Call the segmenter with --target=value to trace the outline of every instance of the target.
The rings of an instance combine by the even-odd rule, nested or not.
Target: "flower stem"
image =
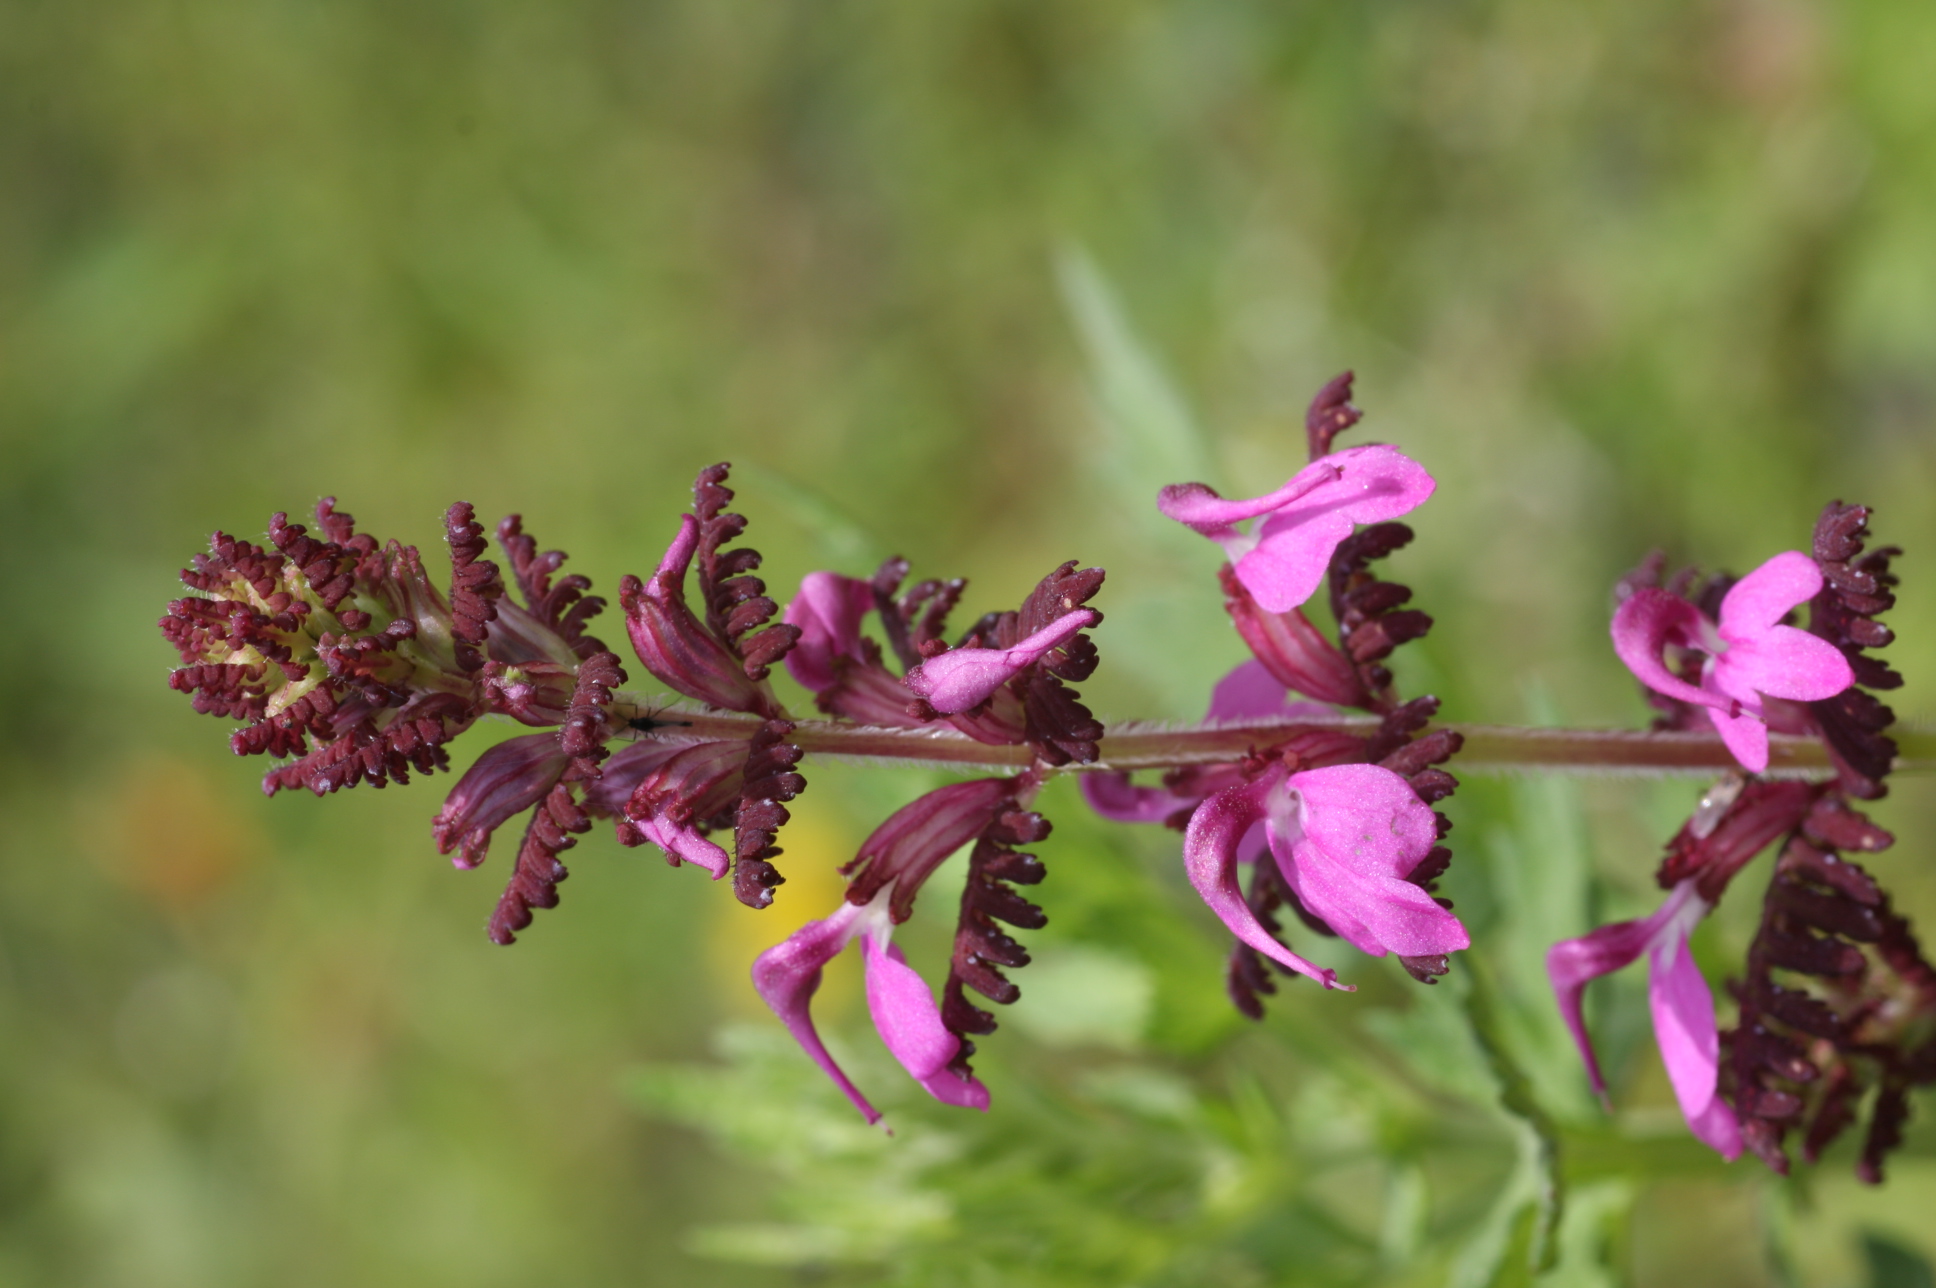
[[[1459,731],[1466,741],[1453,766],[1461,771],[1488,773],[1546,772],[1598,776],[1708,776],[1735,767],[1733,758],[1715,733],[1571,729],[1446,723],[1436,727]],[[1340,716],[1325,720],[1245,721],[1176,728],[1133,722],[1110,725],[1101,743],[1102,759],[1093,765],[1065,765],[1064,771],[1157,769],[1238,759],[1251,750],[1279,742],[1296,730],[1322,728],[1369,732],[1379,723],[1372,717]],[[814,755],[984,769],[1022,769],[1032,761],[1028,747],[979,743],[946,725],[909,729],[869,727],[815,719],[798,721],[788,740]],[[615,714],[652,720],[651,737],[682,742],[749,738],[762,721],[755,716],[647,703],[623,693],[614,702]],[[1825,777],[1832,771],[1826,749],[1817,738],[1776,734],[1770,737],[1770,777]],[[1894,768],[1897,774],[1936,772],[1936,733],[1898,728],[1893,733],[1901,749]]]

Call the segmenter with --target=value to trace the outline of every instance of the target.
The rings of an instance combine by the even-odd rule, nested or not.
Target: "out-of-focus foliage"
[[[442,784],[265,803],[211,722],[163,686],[170,655],[151,624],[210,527],[258,536],[270,514],[332,493],[371,530],[434,546],[447,502],[516,511],[605,590],[656,561],[695,468],[731,458],[775,585],[900,550],[926,575],[972,575],[971,607],[1001,607],[1064,557],[1108,565],[1099,711],[1190,718],[1241,646],[1221,622],[1210,551],[1150,514],[1159,463],[1244,493],[1280,482],[1302,457],[1301,406],[1339,368],[1356,367],[1368,435],[1402,445],[1442,482],[1396,568],[1440,626],[1400,667],[1460,719],[1638,723],[1645,715],[1605,644],[1606,586],[1647,548],[1738,569],[1799,542],[1830,495],[1875,504],[1880,534],[1909,548],[1896,627],[1906,715],[1932,713],[1936,450],[1934,14],[1909,0],[1190,4],[310,3],[12,2],[0,11],[0,490],[12,537],[0,634],[0,1285],[774,1284],[810,1277],[916,1283],[1519,1283],[1550,1252],[1550,1284],[1927,1283],[1936,1183],[1926,1105],[1883,1191],[1856,1187],[1843,1155],[1789,1184],[1705,1156],[1680,1133],[1631,977],[1595,986],[1595,1022],[1616,1080],[1612,1118],[1588,1099],[1537,972],[1546,941],[1649,906],[1651,862],[1698,785],[1471,783],[1456,798],[1452,892],[1484,946],[1432,991],[1360,960],[1350,998],[1290,985],[1255,1029],[1221,1000],[1219,934],[1180,879],[1172,835],[1102,828],[1058,788],[1039,959],[983,1058],[997,1102],[986,1119],[909,1101],[835,971],[825,1013],[899,1126],[892,1140],[862,1131],[747,999],[750,956],[838,897],[833,870],[919,776],[810,768],[778,906],[763,915],[602,836],[576,849],[563,902],[507,952],[481,934],[503,867],[452,874],[427,838]],[[1924,925],[1936,923],[1930,790],[1904,782],[1880,815],[1905,841],[1873,866]],[[1755,913],[1753,868],[1694,945],[1717,984],[1740,959]],[[938,961],[945,873],[909,940],[917,965]]]

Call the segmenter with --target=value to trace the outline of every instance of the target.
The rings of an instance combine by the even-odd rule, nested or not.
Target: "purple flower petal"
[[[1367,446],[1332,454],[1317,464],[1333,464],[1341,476],[1268,515],[1257,530],[1257,548],[1235,560],[1236,575],[1266,611],[1285,612],[1306,602],[1322,581],[1336,547],[1352,533],[1355,524],[1379,522],[1407,514],[1431,497],[1436,483],[1418,463],[1389,447]]]
[[[951,1105],[985,1111],[989,1108],[990,1098],[986,1087],[972,1075],[963,1075],[947,1067],[928,1078],[921,1080],[922,1087],[938,1100]]]
[[[1743,1143],[1737,1119],[1725,1101],[1716,1095],[1702,1113],[1686,1120],[1692,1134],[1698,1139],[1721,1154],[1724,1160],[1732,1162],[1742,1153]]]
[[[1557,942],[1547,951],[1546,968],[1562,1015],[1578,1047],[1595,1091],[1605,1097],[1606,1086],[1582,1014],[1584,986],[1593,980],[1627,966],[1644,954],[1658,931],[1694,896],[1692,881],[1680,883],[1661,908],[1647,918],[1604,925],[1581,937]]]
[[[1791,610],[1813,598],[1823,587],[1823,577],[1815,561],[1802,552],[1790,551],[1776,555],[1733,584],[1721,603],[1719,628],[1722,638],[1731,642],[1757,638],[1774,629]]]
[[[881,1116],[853,1084],[827,1050],[812,1021],[809,1004],[821,981],[823,968],[844,947],[867,908],[844,903],[831,917],[807,924],[783,942],[761,954],[752,967],[754,988],[784,1023],[795,1040],[835,1083],[871,1124],[877,1122]]]
[[[904,677],[908,689],[943,714],[961,713],[980,704],[1009,680],[1100,619],[1093,610],[1081,609],[1068,613],[1008,649],[957,648],[928,659]]]
[[[837,658],[862,659],[860,626],[866,614],[874,607],[872,583],[820,570],[803,578],[798,595],[788,604],[783,621],[801,628],[801,636],[784,658],[788,671],[800,685],[818,693],[834,686],[837,680],[833,665]]]
[[[1757,638],[1734,643],[1716,661],[1715,678],[1724,691],[1737,695],[1742,689],[1795,701],[1818,701],[1839,694],[1854,682],[1853,670],[1842,652],[1827,640],[1799,628],[1776,625]]]
[[[889,912],[894,923],[905,921],[923,881],[951,854],[978,836],[1013,799],[1016,782],[1002,777],[950,783],[916,799],[887,818],[865,839],[847,870],[852,871],[848,900],[863,903],[871,902],[892,883],[894,889]]]
[[[1670,643],[1680,647],[1700,647],[1705,620],[1698,608],[1684,599],[1656,587],[1641,588],[1618,606],[1610,630],[1616,654],[1642,684],[1666,696],[1702,706],[1726,706],[1728,700],[1689,683],[1674,674],[1662,663],[1663,651]]]
[[[1655,937],[1649,947],[1649,998],[1657,1044],[1682,1111],[1691,1120],[1705,1111],[1715,1092],[1718,1069],[1718,1035],[1711,992],[1688,947],[1687,940],[1678,923]]]
[[[1346,656],[1296,608],[1285,612],[1265,612],[1230,568],[1224,569],[1220,577],[1225,593],[1225,606],[1236,629],[1256,659],[1278,682],[1292,690],[1323,702],[1346,706],[1360,705],[1366,700],[1362,684]]]
[[[685,577],[698,543],[697,520],[687,514],[659,567],[648,583],[629,576],[620,583],[620,599],[630,638],[640,662],[656,678],[674,690],[716,707],[767,714],[771,711],[770,697],[759,683],[748,677],[741,662],[693,615],[685,600]]]
[[[1305,714],[1332,715],[1330,708],[1314,703],[1292,703],[1286,685],[1278,679],[1259,661],[1254,658],[1238,665],[1214,686],[1207,714],[1207,719],[1233,721],[1241,719]]]
[[[1664,939],[1684,945],[1689,929],[1704,916],[1710,905],[1698,898],[1694,880],[1679,882],[1659,909],[1645,918],[1602,926],[1578,938],[1557,942],[1548,952],[1545,965],[1562,1015],[1577,1044],[1595,1091],[1605,1098],[1606,1086],[1582,1015],[1583,989],[1592,980],[1626,967]],[[1712,1002],[1708,999],[1708,1024],[1712,1025]]]
[[[637,822],[640,832],[663,850],[671,860],[691,863],[706,870],[714,880],[722,879],[730,869],[731,861],[726,851],[706,838],[687,822],[660,815]]]
[[[1405,880],[1437,841],[1434,815],[1400,775],[1377,766],[1354,764],[1292,774],[1285,786],[1298,797],[1294,829],[1272,817],[1272,848],[1289,883],[1307,908],[1356,946],[1371,955],[1427,956],[1469,948],[1471,939],[1461,922],[1419,886]]]
[[[1415,509],[1432,495],[1436,483],[1421,465],[1392,448],[1376,444],[1331,454],[1307,466],[1277,491],[1252,500],[1228,501],[1200,483],[1163,488],[1157,504],[1160,512],[1223,544],[1234,563],[1237,577],[1263,609],[1283,613],[1302,604],[1317,589],[1337,545],[1350,535],[1354,525],[1391,519]],[[1232,524],[1262,515],[1262,522],[1250,537],[1239,536]]]
[[[599,815],[622,815],[626,804],[644,777],[684,749],[680,744],[642,741],[621,748],[604,764],[599,778],[585,785],[583,804],[588,813]]]
[[[953,1060],[960,1046],[960,1039],[944,1027],[932,992],[916,971],[908,965],[901,948],[868,932],[862,932],[867,998],[870,1013],[883,1043],[914,1079],[924,1084]]]
[[[1768,728],[1756,714],[1731,715],[1722,709],[1711,707],[1706,713],[1725,744],[1740,765],[1751,773],[1760,773],[1766,770],[1769,758]]]
[[[1198,894],[1238,939],[1268,957],[1330,988],[1352,991],[1351,986],[1338,984],[1335,971],[1318,967],[1287,948],[1261,925],[1242,893],[1238,877],[1238,850],[1252,826],[1264,818],[1262,795],[1282,782],[1278,770],[1255,782],[1229,788],[1214,795],[1196,810],[1187,829],[1183,848],[1186,871]]]

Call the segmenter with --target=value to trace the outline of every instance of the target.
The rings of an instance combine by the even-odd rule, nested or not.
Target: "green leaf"
[[[1167,483],[1210,479],[1210,455],[1187,404],[1129,322],[1116,293],[1087,252],[1072,245],[1061,250],[1056,266],[1064,302],[1074,323],[1087,358],[1099,424],[1106,441],[1105,468],[1118,485],[1123,503],[1152,511],[1157,491]]]

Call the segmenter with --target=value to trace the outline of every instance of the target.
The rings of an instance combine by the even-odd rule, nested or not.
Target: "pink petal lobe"
[[[1720,709],[1710,707],[1707,713],[1725,745],[1743,768],[1752,773],[1760,773],[1766,770],[1769,758],[1769,743],[1767,726],[1757,716],[1748,714],[1733,716]]]
[[[959,1050],[960,1040],[943,1026],[939,1010],[927,985],[908,963],[898,945],[883,942],[875,933],[864,931],[861,935],[864,953],[868,1009],[884,1044],[915,1080],[925,1082],[943,1069]]]
[[[1690,1123],[1705,1113],[1715,1096],[1719,1053],[1717,1028],[1711,992],[1688,948],[1685,935],[1670,928],[1650,944],[1649,997],[1658,1048],[1683,1113]]]
[[[1737,1120],[1732,1110],[1721,1097],[1715,1095],[1704,1112],[1686,1120],[1691,1133],[1730,1162],[1739,1157],[1743,1149],[1743,1142]]]
[[[783,621],[801,628],[801,636],[785,657],[785,664],[795,680],[813,692],[822,692],[837,682],[833,667],[836,658],[860,659],[861,622],[874,605],[871,583],[831,572],[816,571],[803,578],[798,595],[788,604]]]
[[[723,878],[730,869],[731,861],[727,853],[688,824],[663,815],[658,815],[637,823],[638,829],[672,859],[691,863],[706,870],[715,881]]]
[[[986,1112],[989,1108],[990,1098],[986,1087],[972,1075],[965,1076],[947,1068],[943,1068],[935,1074],[921,1081],[921,1085],[937,1100],[950,1105],[974,1109]]]
[[[1375,765],[1348,764],[1291,774],[1286,785],[1303,802],[1299,817],[1302,832],[1336,859],[1360,873],[1402,877],[1408,875],[1436,841],[1436,823],[1430,808],[1420,801],[1407,782],[1396,773]]]
[[[853,933],[855,922],[867,911],[862,907],[844,903],[832,917],[807,924],[783,942],[761,954],[752,967],[752,979],[757,992],[782,1021],[796,1041],[845,1094],[870,1124],[879,1121],[880,1115],[839,1068],[819,1036],[811,1018],[810,1002],[821,981],[823,967],[841,950]]]
[[[1340,453],[1305,466],[1275,492],[1245,500],[1224,499],[1213,489],[1202,483],[1175,484],[1164,487],[1159,493],[1157,505],[1162,514],[1204,535],[1213,537],[1238,522],[1269,513],[1303,498],[1322,486],[1336,482],[1340,475],[1336,460]]]
[[[1358,873],[1306,839],[1288,848],[1288,864],[1284,850],[1273,846],[1283,872],[1306,907],[1367,955],[1423,956],[1463,950],[1470,946],[1470,936],[1460,921],[1417,885],[1398,879]]]
[[[1418,866],[1437,838],[1433,814],[1399,775],[1377,766],[1353,764],[1291,774],[1286,785],[1299,801],[1294,826],[1271,825],[1272,848],[1288,881],[1306,907],[1367,954],[1429,955],[1466,949],[1471,941],[1461,922],[1420,887],[1402,879]]]
[[[1196,810],[1186,832],[1183,850],[1187,874],[1197,892],[1237,938],[1259,952],[1328,987],[1351,991],[1350,986],[1337,984],[1335,971],[1320,968],[1286,948],[1262,926],[1243,896],[1238,877],[1238,848],[1253,826],[1264,818],[1260,795],[1274,785],[1274,775],[1268,775],[1258,783],[1231,787],[1214,795]]]
[[[1799,628],[1776,625],[1754,639],[1732,643],[1716,661],[1714,680],[1730,695],[1740,697],[1743,690],[1796,701],[1817,701],[1837,695],[1854,683],[1853,672],[1844,654],[1827,640]]]
[[[1286,613],[1307,601],[1324,577],[1333,552],[1358,523],[1380,522],[1409,512],[1431,497],[1436,483],[1419,464],[1388,446],[1367,446],[1334,453],[1309,468],[1328,465],[1339,471],[1337,476],[1272,511],[1256,529],[1257,547],[1234,561],[1237,576],[1264,610]]]
[[[980,704],[1005,683],[1099,619],[1094,610],[1080,609],[1066,614],[1008,649],[968,648],[954,649],[926,660],[904,678],[908,689],[943,714],[961,713]]]
[[[1576,1043],[1595,1091],[1604,1097],[1606,1085],[1583,1018],[1583,993],[1588,982],[1632,964],[1645,952],[1658,924],[1679,904],[1671,897],[1665,907],[1646,919],[1610,924],[1598,928],[1583,937],[1557,942],[1547,951],[1546,966],[1561,1014]]]
[[[1600,926],[1582,937],[1558,942],[1549,949],[1546,960],[1547,972],[1563,1017],[1578,1046],[1594,1089],[1604,1097],[1606,1088],[1581,1012],[1585,984],[1629,965],[1644,953],[1679,914],[1697,917],[1707,906],[1702,903],[1698,911],[1689,908],[1690,903],[1699,903],[1692,880],[1679,883],[1660,908],[1646,918]]]
[[[1666,667],[1661,657],[1667,645],[1698,646],[1704,619],[1698,608],[1684,599],[1655,587],[1640,588],[1617,607],[1610,630],[1616,654],[1641,683],[1654,691],[1682,701],[1709,707],[1726,704],[1726,700],[1678,677]]]
[[[1801,552],[1790,551],[1775,556],[1733,584],[1721,604],[1719,628],[1723,638],[1731,642],[1756,638],[1774,627],[1791,611],[1820,592],[1824,580],[1816,561]]]

